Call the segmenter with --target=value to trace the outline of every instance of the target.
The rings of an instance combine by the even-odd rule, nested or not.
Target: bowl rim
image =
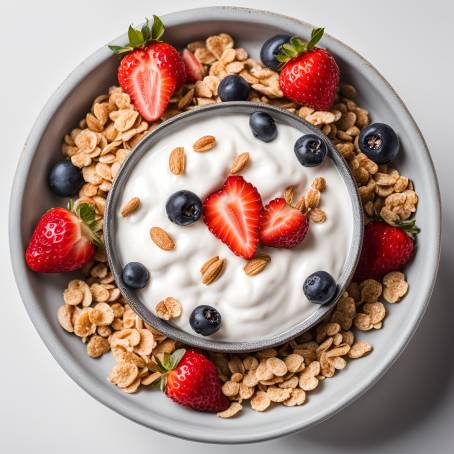
[[[130,412],[119,399],[113,397],[104,384],[91,379],[91,374],[77,363],[69,359],[66,351],[56,335],[48,327],[47,317],[35,307],[34,295],[29,285],[23,285],[27,280],[27,270],[23,257],[24,247],[20,233],[22,204],[28,173],[41,138],[54,114],[62,102],[83,79],[102,62],[110,58],[111,54],[105,47],[100,48],[80,63],[59,86],[46,103],[34,123],[19,157],[11,192],[9,212],[9,236],[10,256],[17,287],[29,317],[49,351],[67,374],[83,389],[94,398],[118,413],[142,425],[166,434],[193,441],[234,444],[259,442],[276,438],[309,428],[329,418],[359,398],[379,380],[398,358],[410,341],[427,308],[434,285],[441,250],[441,200],[438,182],[432,160],[421,132],[403,101],[378,70],[352,48],[328,34],[324,34],[325,43],[344,49],[353,65],[362,67],[363,74],[380,89],[386,91],[396,111],[402,115],[415,134],[414,138],[426,159],[426,170],[433,183],[433,191],[430,198],[433,230],[435,234],[426,262],[427,269],[433,269],[431,280],[427,279],[423,292],[419,294],[420,307],[408,319],[408,323],[402,327],[400,341],[396,342],[383,354],[380,364],[372,374],[318,413],[302,421],[297,418],[283,420],[282,424],[273,429],[261,430],[259,424],[254,434],[221,433],[202,429],[189,432],[175,425],[168,425],[165,420],[149,420],[145,411]],[[274,26],[309,29],[313,26],[304,21],[278,13],[245,7],[218,6],[189,9],[161,16],[169,27],[185,23],[211,20],[252,22]],[[113,41],[125,40],[125,33]]]
[[[132,308],[146,323],[165,335],[186,345],[211,351],[230,353],[245,353],[275,347],[299,336],[311,328],[332,310],[346,289],[354,274],[361,250],[364,224],[362,204],[352,172],[341,154],[330,141],[326,140],[320,130],[301,118],[283,109],[274,106],[245,101],[230,101],[211,105],[179,114],[162,123],[143,138],[134,148],[134,153],[130,153],[123,163],[108,194],[104,217],[104,235],[107,257],[110,268],[119,289]],[[353,225],[350,244],[341,275],[338,280],[336,294],[328,304],[318,307],[316,311],[283,332],[256,340],[236,342],[218,341],[186,332],[157,317],[141,300],[136,291],[127,287],[122,280],[122,269],[116,231],[119,220],[118,213],[120,209],[119,202],[130,175],[145,155],[151,152],[153,145],[172,133],[174,127],[188,124],[193,120],[201,120],[217,115],[239,114],[247,117],[253,112],[267,112],[277,121],[298,129],[303,134],[312,133],[318,137],[327,145],[328,154],[347,188],[352,209]]]

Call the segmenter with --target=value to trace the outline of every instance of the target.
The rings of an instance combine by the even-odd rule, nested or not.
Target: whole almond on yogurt
[[[225,264],[225,260],[221,259],[217,256],[215,256],[206,261],[202,267],[200,271],[202,275],[202,284],[208,285],[215,281],[221,273],[223,269]]]
[[[141,203],[140,198],[136,197],[134,197],[128,201],[122,208],[120,213],[122,217],[127,217],[138,209]]]
[[[172,151],[169,157],[169,167],[171,172],[175,175],[180,175],[184,174],[185,168],[185,153],[183,147],[175,147]]]
[[[271,257],[267,255],[262,255],[248,261],[244,266],[243,268],[245,273],[249,276],[253,276],[262,272],[267,265],[270,261]]]
[[[249,160],[249,152],[245,152],[238,155],[237,155],[233,161],[230,171],[231,174],[236,174],[240,172],[247,164]]]
[[[193,150],[197,152],[205,152],[210,150],[213,149],[216,144],[216,139],[214,136],[210,135],[205,135],[198,139],[193,145]]]
[[[157,246],[163,250],[168,251],[175,249],[175,245],[174,241],[168,233],[163,229],[159,227],[152,227],[150,230],[150,236],[152,240]]]

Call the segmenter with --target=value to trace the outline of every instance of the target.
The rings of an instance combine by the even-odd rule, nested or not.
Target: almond
[[[175,175],[180,175],[184,174],[185,168],[185,153],[183,147],[176,147],[171,153],[169,157],[169,167],[171,172]]]
[[[120,213],[122,217],[127,217],[138,209],[141,203],[140,198],[136,197],[134,197],[127,202],[125,206],[121,209],[121,213]]]
[[[202,284],[208,285],[215,281],[218,278],[224,267],[225,261],[224,259],[220,259],[217,255],[205,262],[200,271],[202,275]]]
[[[243,268],[245,273],[249,276],[253,276],[260,273],[260,272],[264,270],[264,269],[271,260],[271,257],[267,255],[261,255],[248,261]]]
[[[320,200],[320,191],[316,189],[312,188],[305,193],[305,205],[307,209],[311,208],[315,208],[318,207]]]
[[[295,187],[294,186],[290,186],[285,189],[283,196],[287,204],[290,206],[292,205],[295,191]]]
[[[303,194],[296,202],[294,206],[294,208],[295,208],[303,212],[307,211],[306,210],[305,195]]]
[[[205,152],[210,150],[213,149],[216,144],[216,139],[214,136],[210,135],[205,135],[196,141],[193,145],[193,150],[197,152]]]
[[[313,181],[311,187],[321,192],[323,192],[326,188],[326,181],[324,177],[316,177]]]
[[[323,223],[326,221],[327,217],[325,212],[319,208],[314,208],[309,211],[309,217],[312,222],[317,223]]]
[[[237,155],[233,161],[230,171],[231,174],[236,174],[240,172],[247,164],[249,160],[249,152],[245,152],[238,155]]]
[[[153,242],[160,248],[166,251],[169,251],[175,249],[175,244],[173,240],[170,236],[166,231],[159,227],[152,227],[150,230],[150,236]]]

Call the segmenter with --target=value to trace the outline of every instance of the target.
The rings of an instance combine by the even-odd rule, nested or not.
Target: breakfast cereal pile
[[[387,312],[386,304],[399,302],[409,288],[402,272],[393,272],[386,275],[382,282],[370,279],[350,285],[332,313],[320,324],[296,339],[280,347],[243,355],[209,354],[216,365],[223,383],[222,391],[232,402],[230,407],[217,415],[227,418],[240,412],[246,400],[255,411],[264,411],[274,402],[289,406],[305,404],[307,392],[315,391],[321,381],[332,377],[347,366],[349,360],[359,358],[372,351],[372,345],[357,337],[358,332],[382,329]],[[369,113],[355,103],[356,91],[352,85],[342,85],[331,111],[321,111],[299,106],[284,98],[279,86],[278,73],[251,59],[245,49],[235,48],[233,38],[223,33],[187,46],[204,66],[206,74],[203,80],[183,86],[172,98],[168,108],[161,120],[165,120],[184,111],[219,102],[217,91],[220,80],[228,74],[240,74],[251,86],[250,100],[281,107],[305,119],[320,129],[331,140],[347,161],[357,182],[367,220],[379,217],[391,225],[409,219],[415,211],[418,199],[410,180],[388,165],[379,166],[359,151],[358,139],[361,129],[369,124]],[[156,357],[162,361],[164,353],[172,353],[180,345],[148,326],[137,316],[123,298],[109,269],[104,251],[99,247],[94,262],[83,269],[83,278],[69,282],[63,295],[64,303],[58,310],[58,320],[65,330],[78,336],[86,345],[88,355],[96,359],[111,350],[116,363],[108,377],[111,382],[127,393],[134,393],[141,387],[153,384],[161,373],[156,371]],[[97,232],[102,236],[103,218],[107,195],[121,164],[136,144],[159,124],[145,122],[134,108],[129,96],[118,87],[111,87],[107,93],[99,96],[93,101],[92,107],[76,128],[64,137],[63,154],[82,170],[85,182],[74,204],[89,203],[96,209]],[[162,304],[162,316],[170,318],[179,307],[171,301]],[[313,221],[322,222],[325,215],[321,210],[313,210]],[[174,171],[179,173],[180,157],[175,155]],[[293,204],[292,192],[290,188],[285,199]],[[305,204],[300,198],[294,205],[302,209]]]

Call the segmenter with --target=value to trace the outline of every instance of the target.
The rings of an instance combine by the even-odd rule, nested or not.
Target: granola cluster
[[[255,411],[264,411],[274,402],[289,406],[303,405],[306,400],[306,393],[314,391],[322,381],[333,376],[347,366],[349,360],[359,358],[372,351],[372,346],[357,337],[358,332],[382,329],[387,312],[385,302],[396,303],[407,293],[408,286],[403,273],[393,272],[385,276],[382,283],[374,280],[351,284],[330,315],[310,331],[278,348],[240,355],[209,353],[218,368],[223,392],[232,402],[230,407],[218,416],[230,417],[240,412],[246,400]],[[358,148],[358,137],[362,128],[369,124],[368,112],[355,104],[356,90],[350,85],[342,85],[332,111],[319,111],[306,107],[300,107],[284,98],[279,87],[278,74],[250,58],[244,49],[235,47],[231,36],[223,33],[187,45],[205,67],[205,77],[195,84],[187,84],[173,97],[162,121],[183,111],[218,102],[217,88],[222,78],[229,74],[240,74],[251,86],[251,100],[278,106],[304,118],[317,127],[332,141],[348,162],[358,185],[367,218],[380,217],[391,225],[409,219],[415,211],[418,199],[410,180],[389,166],[379,166],[366,157]],[[111,350],[116,363],[109,376],[109,381],[128,393],[134,393],[142,386],[151,385],[161,375],[156,370],[156,358],[163,360],[164,353],[172,353],[179,345],[144,323],[134,312],[123,298],[108,267],[104,250],[99,249],[93,263],[83,269],[83,279],[70,281],[63,295],[64,303],[58,310],[58,320],[65,330],[78,336],[86,345],[88,355],[96,359]],[[122,162],[143,136],[159,124],[144,121],[131,103],[130,97],[118,87],[111,87],[107,94],[96,97],[90,111],[74,130],[65,136],[62,151],[82,171],[85,182],[75,204],[85,202],[95,206],[99,233],[102,237],[103,217],[107,194]],[[306,212],[313,222],[324,222],[326,214],[317,206],[326,183],[321,176],[313,182],[311,187],[295,201],[295,187],[285,189],[284,196],[288,203]],[[208,285],[222,272],[223,260],[214,256],[201,267],[201,281]],[[174,318],[181,310],[181,305],[173,297],[160,302],[159,313],[163,319]],[[183,174],[185,169],[184,153],[176,148],[169,157],[169,169],[176,174]],[[245,272],[250,275],[258,274],[267,264],[270,258],[258,257],[245,264]],[[156,244],[171,248],[172,239],[155,229],[151,235]],[[248,156],[242,154],[232,164],[231,174],[238,172],[247,164]],[[127,216],[139,207],[140,199],[133,199],[123,208],[122,215]],[[207,136],[197,146],[201,152],[213,145],[213,139]]]

